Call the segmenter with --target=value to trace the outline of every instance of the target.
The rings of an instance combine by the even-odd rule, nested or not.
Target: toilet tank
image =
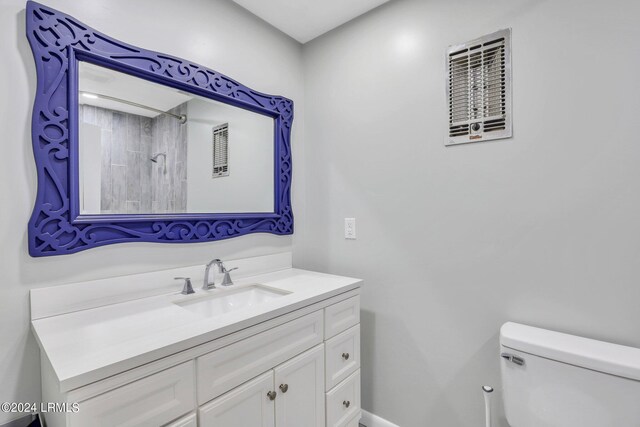
[[[500,333],[501,367],[504,409],[510,427],[640,427],[640,349],[623,346],[509,322],[503,325]]]

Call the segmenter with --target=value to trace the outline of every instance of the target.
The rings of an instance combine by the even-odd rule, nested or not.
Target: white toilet
[[[500,335],[501,357],[501,368],[504,406],[507,420],[511,427],[640,427],[640,349],[593,340],[509,322],[502,326]]]

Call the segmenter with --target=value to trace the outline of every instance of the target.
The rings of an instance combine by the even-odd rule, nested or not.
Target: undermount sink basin
[[[258,306],[264,303],[288,294],[289,292],[255,284],[227,290],[226,289],[214,294],[189,300],[174,302],[181,307],[194,313],[207,317],[212,317],[217,316],[241,309]]]

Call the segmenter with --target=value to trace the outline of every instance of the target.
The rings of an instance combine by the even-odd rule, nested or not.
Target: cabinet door
[[[321,344],[306,352],[275,368],[275,382],[278,395],[276,401],[276,427],[325,427],[324,364],[324,345]]]
[[[200,427],[275,427],[274,402],[267,394],[274,391],[273,371],[270,371],[232,390],[200,408]]]

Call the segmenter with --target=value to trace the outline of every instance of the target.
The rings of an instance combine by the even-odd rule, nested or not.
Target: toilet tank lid
[[[500,340],[501,346],[557,361],[609,374],[640,381],[640,349],[552,331],[511,322],[507,322],[500,329]]]

